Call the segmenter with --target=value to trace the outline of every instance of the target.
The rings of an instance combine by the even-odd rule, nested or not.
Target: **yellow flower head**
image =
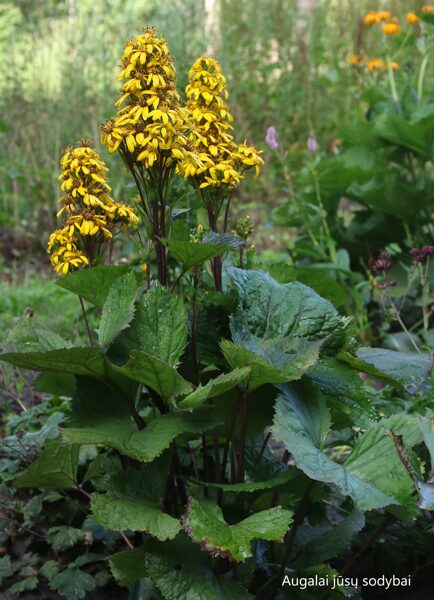
[[[383,33],[386,35],[397,35],[399,34],[401,30],[399,24],[395,21],[389,21],[384,24],[383,29]]]
[[[397,71],[399,68],[399,63],[398,63],[394,61],[391,62],[391,67],[393,71]]]
[[[113,119],[108,120],[101,128],[101,140],[111,153],[120,150],[135,163],[142,163],[147,170],[156,164],[167,166],[182,157],[186,140],[184,136],[185,124],[184,112],[180,104],[179,95],[175,87],[175,71],[172,58],[166,40],[158,35],[155,29],[147,26],[142,34],[126,43],[122,58],[122,69],[118,77],[123,81],[122,95],[116,103],[119,110],[118,115]]]
[[[428,5],[424,5],[421,10],[423,14],[424,13],[426,14],[430,14],[434,13],[434,6]]]
[[[413,12],[409,12],[406,17],[407,22],[412,25],[417,23],[419,21],[419,17],[414,13]]]

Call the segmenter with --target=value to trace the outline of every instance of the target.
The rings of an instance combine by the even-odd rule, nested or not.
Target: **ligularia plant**
[[[49,440],[27,471],[14,480],[16,487],[56,489],[73,496],[80,509],[90,515],[99,533],[86,542],[93,548],[55,576],[46,569],[49,585],[69,598],[83,598],[96,584],[85,569],[107,557],[116,584],[129,588],[130,599],[231,600],[327,597],[328,588],[288,591],[282,584],[288,576],[331,575],[350,569],[344,557],[373,514],[387,528],[394,519],[409,519],[432,506],[432,490],[415,447],[433,447],[432,421],[426,416],[401,412],[384,417],[377,386],[406,399],[425,387],[431,364],[430,356],[357,347],[350,318],[341,316],[331,301],[289,275],[284,263],[270,273],[254,269],[252,245],[246,258],[243,251],[254,230],[247,215],[232,224],[230,202],[248,170],[258,170],[263,162],[256,148],[235,141],[225,78],[216,60],[202,56],[191,67],[184,106],[175,87],[175,71],[167,42],[148,27],[124,48],[120,78],[124,82],[117,115],[102,126],[102,142],[109,152],[119,152],[138,190],[137,210],[112,199],[103,161],[87,141],[66,150],[62,158],[61,228],[50,236],[49,249],[60,287],[79,297],[89,342],[65,340],[54,333],[25,324],[9,338],[2,360],[40,373],[35,383],[39,392],[62,395],[68,405],[59,437]],[[118,231],[132,226],[149,252],[145,266],[103,265],[104,252]],[[200,201],[182,206],[170,184],[176,176],[190,181]],[[208,227],[194,217],[197,206],[208,218]],[[333,588],[333,598],[345,598],[349,590]],[[62,581],[73,581],[74,594]]]

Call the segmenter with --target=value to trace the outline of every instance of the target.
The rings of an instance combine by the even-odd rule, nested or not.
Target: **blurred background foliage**
[[[2,227],[22,228],[43,243],[54,221],[55,203],[59,193],[57,179],[59,154],[66,145],[83,137],[91,137],[98,143],[98,125],[112,114],[118,84],[116,75],[123,42],[149,23],[167,37],[175,59],[179,89],[183,91],[189,66],[200,53],[212,53],[221,63],[229,81],[230,103],[235,116],[239,136],[265,148],[264,137],[268,125],[276,126],[281,144],[290,150],[292,166],[298,166],[303,157],[307,135],[315,134],[322,148],[332,148],[338,126],[343,120],[364,110],[360,102],[360,84],[348,64],[349,57],[366,43],[362,18],[368,8],[376,7],[372,1],[330,0],[258,0],[254,6],[246,0],[174,0],[167,2],[156,0],[20,0],[0,2],[0,216]],[[270,208],[286,199],[281,183],[281,164],[270,162],[259,179],[242,189],[243,199]],[[123,174],[120,161],[104,155],[109,163],[115,197],[128,195],[128,178]],[[388,9],[400,8],[400,2],[386,2]]]

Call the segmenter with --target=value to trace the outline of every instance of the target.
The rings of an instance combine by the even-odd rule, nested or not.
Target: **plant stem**
[[[238,483],[243,483],[245,474],[245,460],[246,440],[247,436],[248,416],[248,390],[247,385],[241,399],[242,417],[242,421],[240,433],[240,443],[238,463],[237,478]]]
[[[80,303],[84,320],[89,340],[91,346],[94,347],[94,342],[92,337],[91,332],[86,313],[82,297],[78,295]]]

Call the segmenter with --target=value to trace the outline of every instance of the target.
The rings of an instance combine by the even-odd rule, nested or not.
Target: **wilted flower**
[[[307,140],[307,147],[309,152],[314,153],[317,151],[318,145],[316,140],[314,136],[309,136]]]
[[[384,273],[388,271],[392,266],[391,254],[383,250],[379,255],[377,259],[372,263],[372,267],[375,272],[380,273]]]
[[[279,146],[277,139],[277,134],[276,130],[274,126],[270,126],[267,130],[267,134],[266,135],[265,140],[269,147],[273,150],[278,150]]]
[[[412,264],[413,267],[422,262],[429,256],[434,253],[434,247],[432,246],[425,246],[420,249],[414,248],[410,249],[410,253],[413,257]]]

